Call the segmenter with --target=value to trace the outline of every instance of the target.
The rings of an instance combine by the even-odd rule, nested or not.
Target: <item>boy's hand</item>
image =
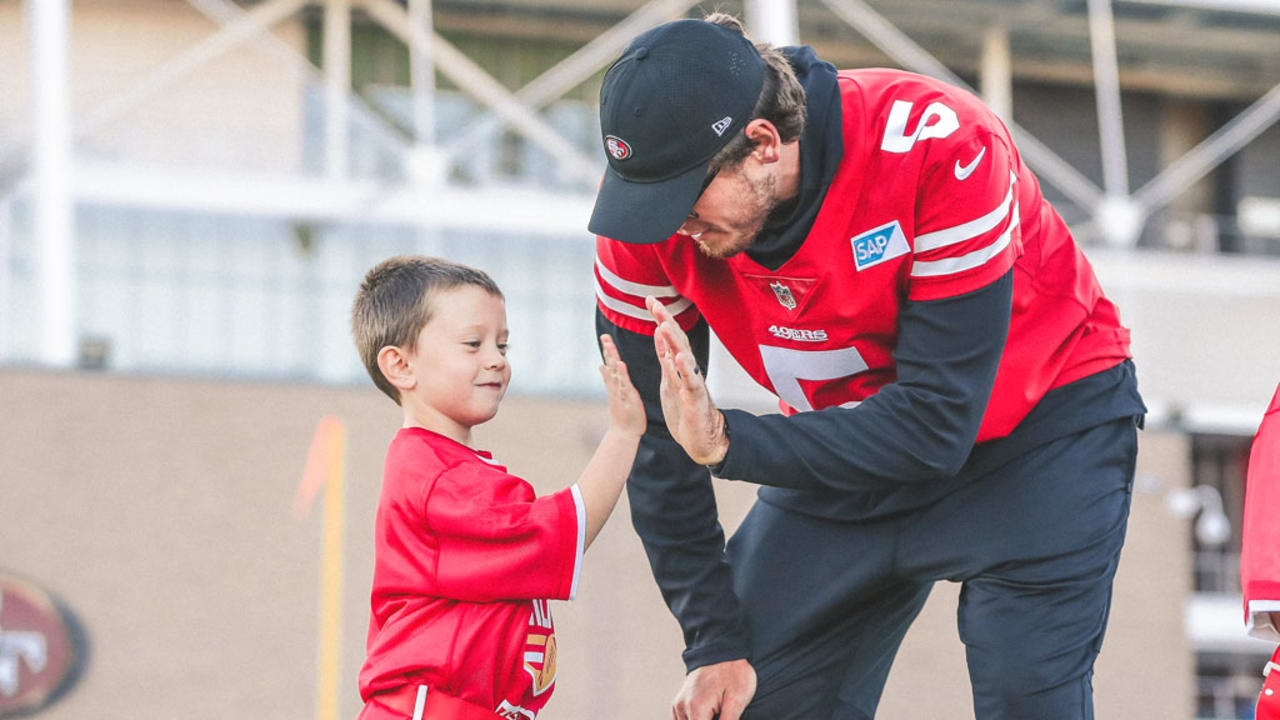
[[[638,437],[644,433],[647,424],[643,404],[638,392],[634,387],[630,379],[626,364],[622,361],[611,336],[602,333],[600,340],[604,363],[600,370],[608,395],[611,427],[627,434]]]
[[[654,337],[656,351],[661,367],[660,395],[665,421],[672,436],[694,462],[704,465],[714,465],[722,461],[727,453],[729,441],[726,433],[724,417],[716,408],[706,387],[705,379],[697,365],[687,336],[661,302],[651,296],[646,298],[647,308],[658,324]]]

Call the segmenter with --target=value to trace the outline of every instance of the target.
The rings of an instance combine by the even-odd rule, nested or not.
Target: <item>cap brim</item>
[[[626,180],[611,167],[607,167],[588,226],[590,232],[624,242],[636,244],[651,244],[665,241],[680,228],[698,199],[710,159],[677,176],[656,182],[634,182]]]

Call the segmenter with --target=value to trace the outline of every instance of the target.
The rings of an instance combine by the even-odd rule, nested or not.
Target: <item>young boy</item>
[[[510,380],[504,297],[484,272],[433,258],[402,255],[379,264],[365,276],[352,307],[352,328],[356,344],[375,385],[402,407],[404,424],[389,446],[376,522],[376,550],[366,662],[358,678],[365,706],[360,719],[533,720],[554,691],[557,645],[548,600],[574,598],[583,554],[611,513],[634,459],[646,421],[641,401],[609,335],[600,337],[605,365],[600,369],[608,392],[610,424],[595,454],[574,486],[537,499],[531,486],[472,445],[471,428],[494,417]]]

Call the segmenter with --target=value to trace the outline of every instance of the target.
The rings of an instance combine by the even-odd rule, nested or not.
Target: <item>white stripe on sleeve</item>
[[[1248,635],[1256,638],[1273,641],[1280,640],[1280,628],[1275,627],[1270,616],[1263,613],[1280,613],[1280,601],[1274,600],[1251,600],[1248,605],[1248,614],[1246,624],[1246,631]]]
[[[668,285],[662,286],[637,283],[623,279],[612,272],[597,257],[595,261],[595,267],[602,277],[609,285],[626,294],[641,297],[652,295],[656,297],[678,297],[680,293],[672,286]]]
[[[916,236],[914,252],[918,254],[969,240],[993,229],[1003,222],[1007,216],[1013,197],[1013,188],[1011,188],[1003,201],[997,208],[983,216],[971,221],[952,227]]]
[[[652,323],[654,323],[654,319],[647,309],[639,307],[613,297],[606,294],[598,281],[595,284],[596,293],[599,300],[605,307],[624,315]],[[675,317],[693,305],[688,299],[683,298],[677,302],[667,305],[668,311]]]
[[[1008,227],[992,244],[964,255],[931,261],[917,261],[912,265],[911,277],[933,277],[956,273],[978,267],[997,255],[1010,243],[1013,233],[1019,224],[1019,207],[1016,202],[1013,206],[1013,214]]]
[[[1010,172],[1010,189],[1000,205],[990,212],[974,220],[951,227],[916,236],[914,244],[914,252],[918,254],[965,241],[974,238],[999,226],[1007,216],[1014,196],[1014,186],[1017,176]]]
[[[569,601],[574,599],[579,585],[580,571],[585,550],[586,510],[579,486],[575,483],[571,488],[571,493],[574,500],[577,516],[577,534],[576,551],[573,574],[569,596]]]

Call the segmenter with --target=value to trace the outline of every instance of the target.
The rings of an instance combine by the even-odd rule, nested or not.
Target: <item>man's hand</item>
[[[712,720],[717,717],[721,720],[739,720],[740,716],[755,694],[757,679],[754,669],[746,660],[742,659],[699,667],[689,673],[672,706],[672,719],[677,720]]]
[[[697,365],[687,336],[663,304],[651,296],[646,298],[646,306],[658,325],[654,335],[655,349],[661,366],[660,399],[666,423],[672,436],[694,462],[704,465],[714,465],[724,460],[729,444],[723,414],[717,410],[706,387],[705,379]]]

